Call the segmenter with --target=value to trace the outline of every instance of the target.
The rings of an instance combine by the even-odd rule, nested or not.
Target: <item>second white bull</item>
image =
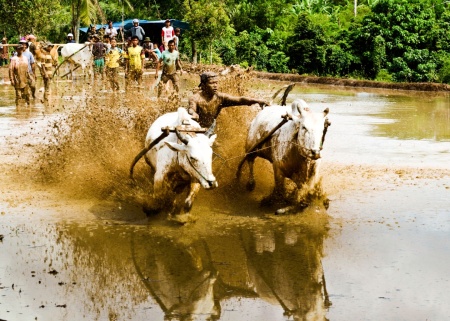
[[[251,123],[246,142],[247,155],[245,159],[249,165],[250,175],[247,188],[252,191],[255,186],[255,182],[253,169],[255,158],[260,157],[272,162],[275,181],[275,187],[270,196],[265,200],[276,200],[285,198],[285,178],[291,179],[297,186],[295,199],[298,201],[302,196],[302,192],[313,189],[317,181],[321,157],[321,152],[327,128],[330,124],[327,118],[328,108],[321,113],[312,112],[304,100],[298,99],[293,102],[291,107],[283,106],[273,106],[267,107],[259,113]],[[295,206],[289,206],[276,211],[280,214],[293,210]],[[287,121],[270,136],[270,132],[278,126],[282,120],[284,115]],[[243,161],[240,165],[238,171],[239,176]]]

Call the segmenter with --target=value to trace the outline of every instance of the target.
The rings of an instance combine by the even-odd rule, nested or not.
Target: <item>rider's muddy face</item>
[[[218,90],[218,77],[212,77],[210,78],[209,78],[205,85],[204,90],[205,91],[208,93],[216,93]]]

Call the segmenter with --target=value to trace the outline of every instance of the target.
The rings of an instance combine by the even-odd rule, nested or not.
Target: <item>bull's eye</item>
[[[303,130],[301,131],[308,132],[308,129],[304,126],[303,125],[301,129]]]
[[[198,160],[196,158],[192,157],[190,157],[191,162],[197,162]]]

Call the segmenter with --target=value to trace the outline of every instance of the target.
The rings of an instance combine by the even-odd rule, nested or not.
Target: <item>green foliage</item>
[[[58,23],[59,13],[61,9],[60,2],[55,0],[45,0],[25,1],[11,0],[13,1],[0,0],[0,24],[1,28],[6,35],[10,37],[14,35],[24,35],[27,33],[31,33],[45,35]]]
[[[174,18],[190,22],[190,30],[183,35],[183,54],[197,52],[203,63],[238,64],[272,72],[296,72],[322,76],[351,77],[392,81],[403,81],[414,82],[433,81],[450,82],[450,0],[358,0],[355,17],[354,0],[170,0],[165,1],[121,0],[62,0],[10,1],[0,0],[0,27],[5,35],[11,38],[31,32],[55,42],[62,41],[69,30],[76,33],[79,24],[102,23],[110,19],[117,21],[123,18],[158,19]]]
[[[380,69],[375,79],[375,80],[383,82],[392,82],[393,80],[392,75],[385,69]]]
[[[445,54],[447,55],[442,55],[442,59],[441,63],[442,67],[439,70],[438,76],[439,82],[450,84],[450,54]]]
[[[324,46],[326,42],[323,30],[320,25],[314,24],[306,14],[302,14],[299,18],[294,28],[294,34],[287,40],[287,53],[290,58],[289,66],[298,70],[299,74],[308,73],[321,74],[324,69],[324,62],[325,50]]]

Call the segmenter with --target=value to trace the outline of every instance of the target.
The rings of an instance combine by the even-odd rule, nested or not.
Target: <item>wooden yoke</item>
[[[190,126],[182,125],[180,126],[175,126],[177,127],[170,126],[162,127],[161,130],[163,132],[175,132],[175,130],[178,130],[180,132],[202,133],[204,133],[209,129],[205,128],[199,128]]]
[[[150,143],[149,146],[143,148],[140,152],[134,159],[131,165],[129,172],[129,177],[133,180],[133,172],[135,164],[152,148],[171,133],[176,133],[176,129],[179,132],[202,133],[206,133],[208,129],[204,128],[200,128],[194,127],[187,125],[181,125],[176,127],[172,126],[161,127],[162,134]]]
[[[287,114],[280,116],[283,120],[269,132],[264,136],[256,143],[248,149],[246,150],[246,154],[239,164],[238,167],[236,174],[236,177],[239,178],[241,170],[242,167],[247,158],[248,154],[250,154],[261,147],[266,141],[268,141],[273,134],[286,123],[290,120],[292,120],[292,116],[291,116],[286,113]]]

